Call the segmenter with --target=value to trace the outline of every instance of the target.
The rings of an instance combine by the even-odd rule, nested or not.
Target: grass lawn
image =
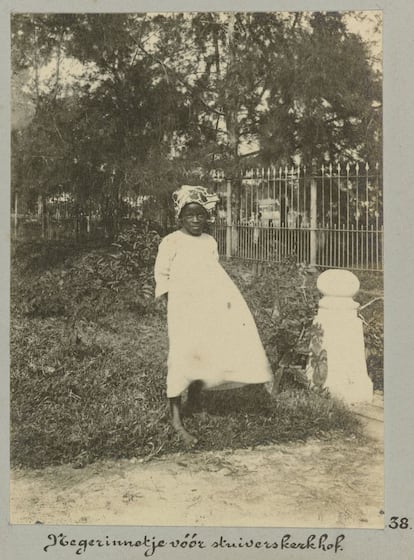
[[[113,265],[99,276],[93,266],[103,267],[110,250],[103,248],[80,251],[50,247],[22,248],[15,253],[12,269],[11,382],[11,456],[14,465],[36,467],[67,463],[82,466],[97,459],[141,457],[150,458],[158,454],[179,451],[181,445],[170,427],[165,392],[167,350],[168,346],[165,310],[153,304],[150,297],[144,305],[135,277],[121,273]],[[261,386],[204,394],[204,404],[208,414],[186,419],[187,428],[199,436],[198,449],[210,450],[253,447],[263,443],[305,440],[310,437],[329,438],[338,434],[359,435],[360,423],[346,407],[332,399],[301,387],[293,378],[287,377],[276,400],[272,400]],[[249,266],[233,262],[226,266],[245,296],[253,312],[271,362],[276,367],[285,347],[274,338],[299,332],[300,321],[289,317],[303,313],[303,322],[313,309],[318,298],[313,277],[309,278],[306,301],[300,301],[288,286],[297,286],[296,268],[289,265],[281,268],[265,271],[260,278],[252,278]],[[381,306],[375,302],[366,308],[366,323],[381,344]],[[361,293],[362,301],[370,302],[372,289],[382,289],[369,274],[362,283],[370,293]],[[380,352],[375,349],[374,355],[376,367],[382,366]],[[274,288],[279,295],[279,309],[274,308]],[[277,326],[283,319],[288,327],[282,332]]]

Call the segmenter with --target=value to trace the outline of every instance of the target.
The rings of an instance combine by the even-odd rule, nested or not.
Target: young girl
[[[188,407],[196,407],[201,388],[212,389],[226,389],[249,383],[254,384],[272,382],[273,376],[252,316],[240,292],[218,261],[217,244],[213,237],[203,232],[210,213],[218,200],[218,196],[209,194],[204,187],[185,185],[173,193],[176,214],[182,228],[165,237],[160,244],[155,266],[156,298],[165,295],[168,301],[168,324],[169,346],[167,388],[173,427],[187,445],[193,446],[198,440],[184,429],[181,417],[181,394],[188,388]]]

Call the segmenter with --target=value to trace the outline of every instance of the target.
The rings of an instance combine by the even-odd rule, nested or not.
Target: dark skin
[[[189,203],[183,207],[179,216],[181,227],[181,231],[190,235],[195,236],[200,236],[203,232],[205,228],[207,222],[208,216],[207,211],[200,204],[196,203]]]
[[[180,214],[179,218],[181,226],[181,230],[185,233],[196,237],[201,236],[205,228],[208,217],[207,211],[198,203],[190,203],[185,205]],[[173,428],[185,444],[190,447],[194,446],[198,440],[184,428],[182,420],[182,407],[181,396],[169,398],[169,403]],[[186,414],[190,415],[201,410],[201,391],[203,387],[203,383],[200,379],[191,383],[188,390],[188,396],[186,406]]]

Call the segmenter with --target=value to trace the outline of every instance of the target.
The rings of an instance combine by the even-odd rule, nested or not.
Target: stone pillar
[[[318,277],[317,286],[323,296],[320,301],[318,313],[313,323],[307,372],[309,379],[317,386],[327,388],[331,394],[349,404],[360,402],[371,402],[373,395],[373,386],[367,372],[362,322],[357,315],[359,304],[352,299],[359,290],[359,280],[351,271],[331,269],[324,272]]]

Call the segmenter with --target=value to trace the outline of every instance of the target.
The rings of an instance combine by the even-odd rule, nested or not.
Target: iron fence
[[[320,267],[383,271],[383,224],[382,179],[379,164],[372,168],[367,164],[357,164],[330,165],[309,171],[305,167],[254,169],[243,172],[238,189],[218,171],[213,176],[216,190],[222,198],[213,231],[217,239],[220,253],[227,256],[260,261],[279,261],[288,256],[295,256],[297,261]]]
[[[211,185],[221,197],[212,231],[217,239],[220,255],[258,261],[280,261],[287,257],[294,257],[298,262],[324,268],[383,271],[383,224],[382,177],[379,165],[350,163],[343,165],[325,165],[310,170],[305,167],[276,167],[248,169],[243,172],[238,182],[228,180],[220,170],[214,171]],[[102,208],[91,203],[81,209],[69,198],[61,196],[49,199],[39,206],[37,213],[18,216],[16,202],[12,219],[12,233],[14,240],[35,238],[52,239],[104,237],[110,235],[110,224],[103,219]],[[142,217],[144,197],[125,197],[114,215],[118,226]]]

